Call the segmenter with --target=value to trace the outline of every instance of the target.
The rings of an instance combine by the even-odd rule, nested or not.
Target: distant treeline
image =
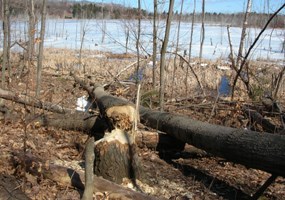
[[[71,1],[63,0],[60,1],[56,0],[49,0],[47,4],[47,8],[48,14],[50,18],[75,18],[82,19],[80,18],[93,19],[136,19],[140,14],[143,19],[152,19],[153,13],[143,10],[139,12],[137,8],[132,8],[123,6],[119,4],[95,3],[91,3],[87,1],[79,3],[75,1]],[[242,24],[244,13],[225,14],[221,13],[206,13],[205,16],[206,23],[226,25],[237,26],[242,26]],[[27,16],[27,9],[22,9],[27,7],[27,0],[10,0],[10,14],[16,17],[19,16]],[[253,27],[263,27],[265,23],[266,23],[270,16],[269,14],[251,13],[248,22],[248,26]],[[285,15],[279,15],[270,23],[269,27],[280,28],[285,28]],[[182,17],[182,21],[192,21],[192,13],[183,13]],[[42,1],[38,0],[35,0],[35,6],[36,14],[40,15],[39,9]],[[195,22],[197,23],[201,22],[202,17],[200,13],[195,14]],[[164,12],[159,13],[160,19],[166,19],[168,13]],[[178,21],[179,17],[179,13],[175,11],[173,19]]]

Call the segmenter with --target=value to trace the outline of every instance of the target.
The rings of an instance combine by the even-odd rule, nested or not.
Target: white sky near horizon
[[[243,12],[246,6],[247,0],[205,0],[205,8],[206,12],[227,13],[232,13]],[[252,12],[264,13],[262,12],[269,13],[273,13],[285,3],[285,0],[252,0],[253,3],[252,8]],[[89,0],[87,1],[98,3],[113,3],[120,4],[131,7],[137,7],[138,1],[136,0]],[[153,11],[153,0],[141,0],[141,4],[142,8],[148,11]],[[184,12],[192,13],[193,9],[194,0],[184,0]],[[162,10],[167,10],[168,6],[169,0],[158,0],[158,2],[161,2],[159,9]],[[202,0],[196,0],[196,12],[201,12]],[[175,4],[174,11],[179,11],[181,4],[182,0],[175,0]],[[285,8],[280,12],[285,15]]]

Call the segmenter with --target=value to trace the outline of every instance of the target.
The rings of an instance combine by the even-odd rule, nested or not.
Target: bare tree
[[[238,68],[242,57],[244,45],[245,40],[246,36],[246,32],[248,21],[249,14],[251,11],[252,0],[248,0],[247,3],[246,13],[245,13],[244,17],[242,30],[240,42],[238,54],[236,64],[236,65]]]
[[[202,56],[203,48],[205,33],[204,20],[205,22],[205,0],[202,0],[202,22],[201,29],[200,44],[200,50],[199,57],[201,61]]]
[[[184,0],[181,0],[181,4],[179,16],[178,21],[177,33],[176,44],[175,52],[176,52],[174,59],[173,73],[172,80],[171,97],[171,98],[173,97],[173,93],[175,84],[175,77],[177,66],[177,55],[179,46],[180,30],[181,21],[182,13],[184,2]],[[181,58],[180,59],[181,61]]]
[[[191,28],[190,37],[189,52],[189,63],[191,60],[192,46],[193,36],[194,24],[195,20],[196,8],[196,0],[194,0],[193,10],[192,17]]]
[[[42,64],[43,60],[43,56],[44,38],[45,32],[46,10],[46,0],[43,0],[42,3],[42,8],[41,23],[40,40],[38,56],[37,69],[37,74],[36,81],[37,79],[36,90],[36,97],[39,97],[40,93],[41,80]]]
[[[128,26],[125,26],[125,34],[126,38],[125,47],[125,52],[127,55],[128,51],[128,47],[130,32],[130,30]]]
[[[5,76],[6,68],[9,68],[8,63],[8,25],[8,14],[9,16],[8,1],[6,0],[2,0],[2,10],[3,28],[3,36],[4,34],[3,43],[3,53],[2,70],[2,82],[1,86],[4,90],[5,86]]]
[[[157,9],[158,5],[157,0],[154,0],[154,5],[153,3],[154,9],[153,26],[153,53],[152,58],[153,66],[152,77],[153,89],[155,89],[155,83],[156,79],[155,76],[156,66],[157,50],[157,23],[156,25],[157,19]]]
[[[160,93],[159,91],[160,96],[159,101],[160,111],[163,111],[164,107],[164,101],[165,83],[165,76],[164,78],[165,72],[165,56],[167,48],[169,37],[171,23],[173,12],[174,0],[170,0],[169,5],[168,13],[166,22],[166,26],[164,39],[162,45],[161,51],[160,66]]]
[[[232,89],[232,97],[231,97],[233,100],[235,89],[236,84],[237,82],[237,78],[238,80],[239,76],[245,85],[246,86],[249,97],[252,97],[252,90],[249,83],[249,79],[241,75],[241,73],[252,50],[257,42],[260,38],[263,33],[266,29],[275,16],[285,7],[285,2],[278,10],[273,13],[257,36],[254,41],[249,48],[243,60],[242,61],[240,66],[234,79]],[[246,77],[248,77],[247,75]]]
[[[102,36],[101,43],[104,43],[105,36],[106,30],[106,23],[104,19],[104,7],[103,0],[102,1],[101,6],[102,20]]]
[[[35,41],[34,43],[35,35],[35,21],[34,4],[34,0],[29,0],[28,12],[29,16],[29,30],[28,38],[29,36],[28,49],[28,67],[30,67],[32,59],[34,52]]]
[[[136,77],[136,82],[138,85],[139,81],[139,76],[140,60],[140,43],[141,27],[141,2],[142,1],[138,0],[138,12],[139,14],[138,19],[138,23],[137,38],[136,42],[137,58],[137,62]]]
[[[195,20],[196,8],[196,0],[194,0],[193,10],[192,17],[191,29],[190,36],[189,52],[189,63],[191,63],[192,46],[193,36],[194,24]],[[187,96],[188,92],[188,79],[189,69],[187,66],[186,70],[185,85],[186,89],[187,90],[185,91]]]
[[[8,33],[7,39],[8,37],[7,46],[7,62],[8,72],[9,80],[11,80],[11,71],[10,58],[11,42],[11,31],[10,14],[10,7],[9,9],[10,4],[8,0],[7,1],[6,7],[5,9],[7,13],[7,35]]]

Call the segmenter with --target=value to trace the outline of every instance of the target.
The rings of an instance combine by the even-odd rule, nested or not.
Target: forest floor
[[[139,148],[139,154],[143,161],[146,173],[150,177],[148,183],[144,183],[138,180],[138,185],[142,191],[158,198],[177,199],[250,199],[251,195],[255,193],[270,176],[267,172],[248,168],[208,154],[187,144],[182,152],[165,151],[160,153],[155,149]],[[13,161],[14,154],[21,153],[25,149],[30,154],[47,161],[71,168],[84,173],[84,157],[83,148],[87,138],[86,133],[79,131],[70,131],[47,127],[36,126],[35,119],[26,120],[26,116],[31,113],[40,114],[46,111],[27,106],[20,105],[11,101],[5,100],[3,104],[12,113],[16,113],[16,118],[0,112],[0,145],[1,149],[0,170],[0,181],[3,175],[14,177],[16,182],[30,199],[80,199],[82,191],[72,187],[61,185],[54,181],[26,173],[17,167]],[[251,73],[259,77],[259,83],[263,87],[257,87],[254,100],[249,99],[241,82],[238,83],[236,97],[233,102],[228,96],[217,96],[223,91],[219,91],[221,78],[225,76],[231,79],[232,73],[227,62],[219,61],[203,61],[203,65],[197,61],[193,62],[192,66],[203,86],[204,96],[195,78],[184,62],[183,66],[178,59],[179,64],[174,73],[171,63],[166,69],[167,88],[165,110],[172,113],[182,114],[201,121],[238,128],[250,128],[263,132],[263,127],[251,123],[242,109],[242,105],[255,105],[262,106],[261,97],[270,87],[269,77],[281,71],[281,67],[278,62],[258,61],[250,63]],[[76,108],[77,98],[88,95],[80,88],[74,85],[74,80],[69,75],[69,71],[76,71],[80,77],[84,77],[82,72],[84,68],[89,79],[100,84],[110,84],[108,93],[136,101],[136,85],[131,83],[136,67],[136,58],[132,55],[118,55],[95,52],[83,51],[82,67],[78,62],[78,56],[75,51],[58,49],[46,49],[42,78],[42,88],[40,98],[43,102],[48,101],[72,109]],[[12,66],[12,80],[7,89],[18,94],[35,95],[35,67],[30,69],[23,67],[19,55],[14,55]],[[155,110],[158,103],[158,81],[155,90],[152,86],[152,68],[148,59],[143,58],[141,62],[143,70],[141,97],[141,103]],[[260,199],[285,199],[285,178],[278,177],[274,183],[268,188]],[[283,84],[278,97],[278,105],[285,107],[285,93]],[[269,114],[266,118],[278,126],[282,125],[278,116]],[[127,179],[122,185],[129,186]],[[158,69],[156,76],[158,80]]]

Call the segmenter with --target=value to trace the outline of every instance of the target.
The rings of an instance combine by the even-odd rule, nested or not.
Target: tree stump
[[[110,180],[117,183],[122,183],[123,178],[128,178],[133,180],[140,179],[142,174],[142,170],[137,152],[137,146],[135,142],[134,121],[136,118],[136,111],[132,105],[123,105],[121,106],[114,106],[109,108],[105,111],[105,115],[111,130],[100,140],[95,143],[95,165],[94,170],[96,175],[101,176],[106,179]]]

